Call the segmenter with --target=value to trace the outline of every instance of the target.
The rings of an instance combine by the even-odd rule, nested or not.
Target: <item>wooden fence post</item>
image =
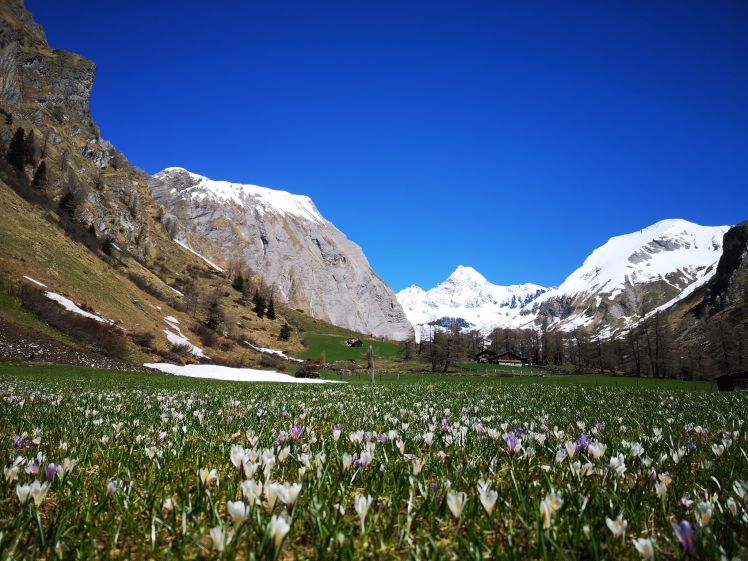
[[[373,348],[370,344],[368,352],[368,363],[370,371],[370,384],[373,385],[375,384],[375,374],[374,353]]]

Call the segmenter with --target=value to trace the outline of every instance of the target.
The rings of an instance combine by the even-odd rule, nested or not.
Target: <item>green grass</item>
[[[357,361],[366,358],[369,345],[373,346],[376,357],[397,357],[401,351],[401,346],[397,343],[371,339],[362,339],[363,346],[358,348],[351,348],[346,345],[346,337],[314,333],[305,333],[304,338],[308,347],[300,354],[300,358],[319,360],[324,352],[327,361],[331,362],[352,360]]]
[[[705,392],[717,392],[716,384],[708,382],[593,375],[567,375],[499,377],[468,374],[463,374],[375,373],[375,384],[390,385],[414,384],[419,385],[450,385],[468,387],[563,386],[657,389]],[[133,388],[194,390],[212,387],[220,388],[230,386],[246,389],[247,383],[174,376],[161,373],[136,373],[63,365],[43,365],[18,362],[0,362],[0,379],[14,379],[50,383],[80,384],[89,387],[102,389],[113,388]],[[369,373],[344,376],[323,369],[321,378],[329,380],[342,381],[355,385],[367,385],[370,381]],[[286,372],[292,375],[296,368],[291,367]]]
[[[709,385],[590,376],[523,377],[408,375],[384,375],[373,388],[354,383],[343,385],[245,384],[142,373],[122,373],[71,367],[0,363],[0,461],[5,469],[0,480],[0,559],[284,559],[398,559],[536,559],[549,560],[641,559],[631,543],[634,538],[655,538],[658,559],[685,559],[670,524],[684,520],[697,527],[691,559],[747,558],[748,546],[746,527],[748,463],[744,462],[748,440],[740,427],[748,404],[748,394],[711,392]],[[287,506],[288,497],[271,501],[269,489],[294,483],[301,487],[296,502]],[[288,521],[289,534],[275,546],[270,535],[271,519],[279,516]],[[39,500],[22,502],[24,486],[34,483],[48,492]],[[232,522],[227,503],[242,502],[250,509],[247,518]],[[620,516],[627,522],[626,538],[615,537],[606,521]],[[354,505],[371,496],[365,528]],[[232,536],[223,553],[217,551],[214,531]],[[215,470],[218,483],[201,484],[199,469]],[[494,491],[495,508],[487,509],[478,487]],[[248,479],[264,490],[260,496],[247,496]],[[667,483],[663,497],[654,492],[661,475]],[[459,516],[454,514],[459,492],[465,499]],[[293,426],[305,428],[295,441],[290,435]],[[553,509],[550,518],[543,516],[542,504]],[[509,433],[521,446],[510,448]]]

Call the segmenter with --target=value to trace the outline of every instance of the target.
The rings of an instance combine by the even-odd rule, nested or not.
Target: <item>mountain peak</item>
[[[462,283],[469,282],[475,284],[484,284],[489,281],[475,269],[469,266],[459,265],[447,279],[447,282],[451,281],[453,282]]]

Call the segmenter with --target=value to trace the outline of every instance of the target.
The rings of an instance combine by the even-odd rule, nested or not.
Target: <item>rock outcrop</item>
[[[169,168],[156,174],[150,182],[153,199],[176,218],[180,226],[177,234],[191,247],[212,258],[220,258],[227,262],[240,261],[260,275],[276,296],[293,307],[301,309],[313,316],[356,331],[396,340],[412,338],[413,330],[390,288],[374,273],[361,249],[321,215],[312,201],[308,197],[262,187],[212,180],[180,168]]]

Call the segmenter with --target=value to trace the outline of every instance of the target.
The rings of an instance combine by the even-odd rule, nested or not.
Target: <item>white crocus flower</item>
[[[624,455],[621,453],[616,456],[612,456],[609,463],[610,469],[614,471],[617,476],[621,476],[625,473],[626,469]]]
[[[707,526],[711,520],[713,512],[713,504],[708,501],[703,501],[698,503],[696,507],[697,519],[698,524],[702,527]]]
[[[540,513],[544,528],[548,530],[551,526],[556,512],[560,509],[564,502],[559,494],[553,491],[545,495],[547,496],[541,501],[540,508]]]
[[[349,454],[345,453],[342,456],[343,469],[348,470],[351,466],[353,462],[353,456]]]
[[[481,480],[478,485],[479,497],[480,501],[489,516],[491,515],[498,498],[498,493],[490,488],[490,483],[486,483]]]
[[[246,455],[246,451],[242,446],[238,445],[232,445],[230,453],[230,459],[235,468],[239,469],[245,459]]]
[[[460,518],[463,509],[467,499],[467,495],[463,492],[449,491],[447,495],[447,504],[452,514],[456,518]]]
[[[278,499],[282,496],[284,492],[284,488],[281,484],[272,482],[265,485],[265,495],[267,502],[269,511],[272,511]]]
[[[622,536],[625,536],[625,532],[627,527],[627,521],[623,519],[623,514],[619,514],[619,516],[614,520],[606,517],[606,524],[612,533],[614,538],[618,538]]]
[[[654,538],[638,538],[633,540],[633,545],[644,561],[653,561],[655,553],[655,542]]]
[[[209,531],[211,539],[213,544],[213,548],[219,552],[222,552],[227,544],[231,542],[231,535],[227,533],[225,528],[220,525],[213,528]]]
[[[572,441],[567,441],[564,445],[567,454],[570,458],[574,456],[576,452],[576,443]]]
[[[597,460],[604,456],[605,452],[606,452],[607,446],[599,442],[594,442],[588,445],[588,452],[593,458]]]
[[[33,499],[36,506],[40,506],[47,494],[51,485],[50,481],[42,484],[35,480],[30,486],[30,493]]]
[[[243,501],[227,501],[227,513],[231,518],[234,524],[239,524],[247,519],[249,512],[247,507]]]
[[[22,505],[26,503],[29,500],[31,491],[30,485],[26,484],[18,484],[16,487],[16,494],[19,500]]]
[[[257,482],[253,480],[244,480],[241,485],[242,490],[242,494],[244,498],[248,503],[250,507],[254,506],[262,494],[263,486],[261,482]]]
[[[287,520],[283,516],[273,515],[267,527],[268,532],[272,538],[276,549],[280,549],[283,543],[284,538],[290,532],[290,526]]]
[[[296,483],[294,484],[285,484],[281,500],[285,503],[287,507],[291,508],[295,503],[302,488],[302,483]]]
[[[354,508],[358,515],[360,520],[361,526],[361,534],[365,533],[365,521],[370,507],[372,502],[372,498],[370,495],[365,497],[362,495],[357,495],[354,500]]]

